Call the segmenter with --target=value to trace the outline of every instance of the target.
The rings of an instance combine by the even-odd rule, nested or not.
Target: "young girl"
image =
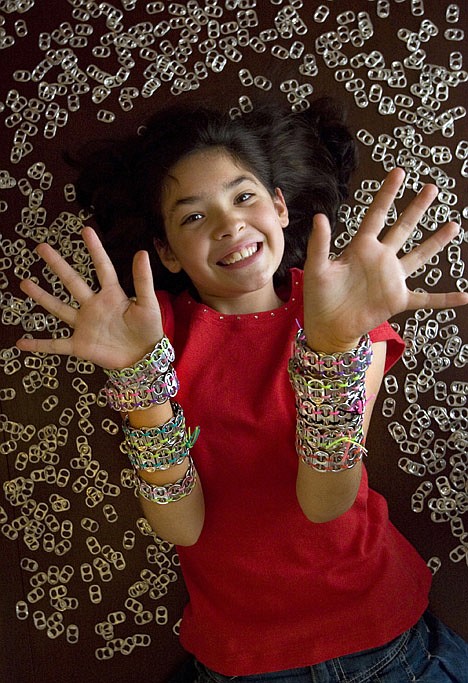
[[[123,414],[124,449],[132,462],[144,512],[157,535],[177,545],[190,600],[182,620],[181,643],[196,657],[199,683],[228,680],[325,681],[467,681],[468,646],[426,612],[431,575],[424,562],[389,521],[385,500],[369,488],[363,460],[365,437],[383,374],[400,356],[404,345],[385,320],[408,309],[455,307],[468,302],[468,294],[411,292],[405,279],[455,237],[459,228],[450,222],[401,259],[397,255],[438,191],[427,184],[390,229],[383,233],[386,216],[404,180],[404,171],[395,168],[387,177],[349,246],[337,258],[330,258],[331,227],[356,160],[353,141],[335,109],[324,101],[299,116],[264,112],[239,120],[209,110],[173,110],[157,114],[139,135],[95,150],[85,163],[77,185],[83,205],[92,207],[121,274],[129,251],[138,250],[133,259],[134,296],[128,298],[96,233],[89,226],[82,231],[102,288],[95,293],[47,243],[37,250],[79,303],[79,309],[63,303],[30,280],[22,282],[22,291],[73,328],[69,339],[17,341],[21,350],[79,355],[105,368],[108,404]],[[148,250],[156,251],[156,295]]]

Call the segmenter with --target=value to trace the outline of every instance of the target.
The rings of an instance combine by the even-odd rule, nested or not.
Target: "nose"
[[[227,237],[234,237],[245,228],[245,222],[241,216],[235,211],[220,211],[215,218],[212,234],[213,239],[217,240],[221,240]]]

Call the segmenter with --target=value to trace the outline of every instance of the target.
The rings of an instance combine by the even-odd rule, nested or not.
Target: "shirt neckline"
[[[193,314],[197,314],[205,319],[218,322],[249,321],[255,320],[262,321],[278,318],[288,314],[300,304],[302,300],[300,292],[302,273],[299,269],[290,269],[290,279],[289,294],[288,299],[284,301],[282,305],[272,310],[255,313],[235,314],[223,314],[217,311],[203,303],[197,302],[189,292],[185,291],[182,296],[184,305],[191,309]]]

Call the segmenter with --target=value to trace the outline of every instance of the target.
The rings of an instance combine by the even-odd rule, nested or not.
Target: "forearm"
[[[204,518],[204,502],[201,484],[198,475],[195,485],[190,494],[180,500],[163,505],[148,500],[140,495],[140,500],[144,514],[153,529],[161,538],[175,544],[188,546],[195,544],[203,528]],[[134,411],[128,414],[129,423],[135,428],[148,428],[160,426],[169,420],[173,414],[171,405],[168,400],[166,403],[143,410]],[[184,477],[189,466],[189,459],[187,456],[181,463],[164,470],[158,470],[151,472],[140,470],[139,475],[142,479],[152,485],[168,486]]]
[[[148,522],[159,537],[175,545],[190,546],[197,542],[202,530],[204,522],[204,498],[199,478],[197,478],[194,489],[189,496],[168,505],[158,505],[140,496],[140,500],[144,515]],[[186,472],[182,470],[181,477]]]
[[[332,353],[330,344],[325,345],[326,356],[310,351],[309,340],[303,335],[296,343],[294,356],[290,364],[290,376],[296,396],[297,426],[296,443],[299,459],[296,487],[297,499],[304,513],[310,521],[317,523],[331,521],[344,513],[353,505],[360,487],[362,468],[361,460],[364,449],[363,445],[373,406],[381,381],[385,356],[385,344],[379,344],[374,358],[371,363],[372,349],[364,339],[352,354],[342,355],[343,351]]]
[[[342,515],[353,505],[359,489],[362,472],[361,461],[352,468],[338,472],[320,472],[306,465],[303,461],[299,459],[296,487],[297,498],[302,510],[309,520],[318,523],[330,521]],[[352,345],[343,340],[331,340],[325,335],[316,330],[306,330],[305,331],[307,347],[318,351],[331,354],[347,351],[355,346],[358,340]]]
[[[108,404],[122,414],[124,438],[122,449],[127,455],[134,470],[135,484],[142,502],[144,513],[155,532],[169,542],[182,545],[192,545],[198,540],[204,521],[203,495],[190,451],[198,435],[198,427],[192,435],[186,424],[183,409],[175,400],[179,387],[178,377],[172,363],[175,357],[174,350],[168,338],[163,335],[152,350],[130,367],[105,371],[109,377],[104,388]]]

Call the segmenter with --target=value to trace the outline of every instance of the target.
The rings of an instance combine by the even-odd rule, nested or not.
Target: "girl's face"
[[[226,314],[257,312],[274,309],[281,304],[273,288],[273,276],[282,261],[284,246],[283,229],[288,225],[288,212],[282,193],[277,188],[274,198],[254,174],[235,161],[225,150],[217,148],[194,153],[178,162],[169,172],[163,196],[162,207],[168,244],[157,243],[156,248],[163,264],[173,273],[184,270],[196,288],[202,301],[214,309]]]

